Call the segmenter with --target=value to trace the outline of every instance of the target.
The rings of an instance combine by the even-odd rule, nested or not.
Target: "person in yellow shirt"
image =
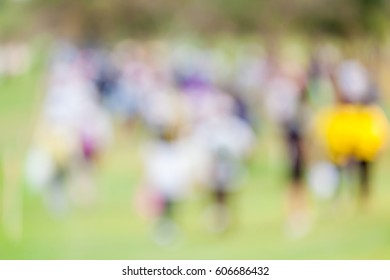
[[[360,191],[363,198],[368,197],[370,181],[370,174],[371,164],[385,147],[389,134],[389,126],[388,121],[382,109],[376,103],[376,93],[371,86],[366,70],[359,62],[353,61],[344,61],[338,68],[336,72],[332,77],[337,103],[319,112],[316,121],[316,125],[317,135],[330,160],[341,169],[352,161],[357,164],[359,169]]]

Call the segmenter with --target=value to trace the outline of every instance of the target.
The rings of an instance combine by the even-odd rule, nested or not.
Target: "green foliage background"
[[[46,32],[82,38],[115,38],[123,36],[146,36],[150,35],[194,31],[211,36],[217,32],[221,33],[225,32],[240,34],[255,33],[270,34],[295,31],[313,34],[325,34],[335,36],[373,36],[377,38],[381,38],[386,35],[386,30],[389,26],[390,2],[385,0],[242,0],[156,0],[150,1],[138,0],[0,0],[0,37],[24,36]]]

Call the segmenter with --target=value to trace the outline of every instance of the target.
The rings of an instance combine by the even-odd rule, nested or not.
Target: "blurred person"
[[[281,130],[287,151],[287,155],[289,175],[289,188],[288,203],[287,226],[288,233],[296,237],[304,236],[308,231],[310,227],[310,220],[308,206],[308,200],[305,188],[306,151],[305,134],[306,123],[308,119],[306,78],[304,73],[302,64],[296,61],[284,59],[280,61],[270,74],[265,90],[265,103],[267,111],[273,121],[278,125]]]
[[[69,186],[72,180],[79,179],[77,189],[72,197],[74,202],[89,203],[93,196],[94,188],[92,167],[97,154],[104,149],[110,137],[110,126],[108,118],[101,107],[93,83],[93,75],[89,58],[72,46],[63,44],[60,48],[56,49],[52,64],[49,72],[45,97],[42,112],[37,127],[37,131],[32,150],[27,159],[27,174],[32,186],[42,190],[47,194],[47,204],[52,213],[59,215],[65,214],[69,204],[68,198]]]
[[[84,105],[86,105],[83,110],[83,116],[80,116],[77,133],[79,149],[80,150],[77,155],[73,164],[73,174],[76,179],[73,190],[73,201],[78,202],[78,205],[85,206],[90,206],[97,202],[97,197],[96,168],[104,153],[108,149],[113,137],[113,130],[110,118],[109,116],[96,100],[95,101]]]
[[[231,193],[238,189],[237,180],[243,168],[244,163],[250,154],[255,142],[255,135],[248,123],[244,121],[234,114],[234,100],[228,95],[222,92],[214,92],[210,97],[207,113],[202,120],[194,128],[194,135],[202,144],[209,157],[208,173],[209,178],[207,183],[212,193],[213,198],[213,202],[208,211],[206,218],[212,218],[208,225],[209,229],[215,232],[220,233],[226,231],[232,223],[232,216],[230,204]]]
[[[246,92],[237,87],[238,81],[234,75],[242,75],[233,68],[237,65],[234,51],[229,54],[225,50],[220,52],[201,47],[183,45],[173,53],[173,69],[176,85],[183,95],[187,105],[186,110],[189,116],[188,129],[202,159],[203,164],[202,183],[212,195],[212,204],[205,210],[206,225],[210,231],[220,233],[225,232],[232,223],[231,202],[232,194],[239,187],[238,180],[244,168],[244,164],[255,142],[255,137],[252,127],[252,121],[250,109],[248,105],[252,92]]]
[[[70,172],[70,163],[75,152],[77,144],[69,129],[56,127],[49,124],[40,123],[33,146],[31,147],[26,160],[26,166],[27,178],[29,185],[37,191],[42,191],[45,196],[45,203],[52,214],[61,216],[67,211],[68,207],[66,196],[66,186]]]
[[[190,190],[191,180],[191,170],[187,156],[187,151],[188,147],[183,140],[181,133],[183,117],[180,111],[181,105],[181,99],[177,92],[159,92],[157,101],[148,109],[154,114],[149,116],[150,131],[152,135],[152,139],[145,145],[144,162],[144,182],[141,186],[141,192],[149,193],[149,195],[143,203],[147,203],[146,209],[153,209],[157,219],[153,233],[153,239],[160,245],[166,246],[172,245],[178,241],[180,236],[180,231],[175,219],[176,208],[178,203],[186,198]]]
[[[383,111],[378,105],[378,93],[373,81],[365,67],[359,62],[355,60],[345,60],[340,63],[332,75],[332,79],[335,90],[336,100],[334,105],[324,109],[318,114],[316,124],[318,136],[323,146],[327,152],[329,160],[337,166],[339,171],[349,168],[351,166],[356,167],[359,175],[359,196],[360,200],[364,205],[367,201],[371,188],[372,166],[380,153],[384,148],[387,142],[389,132],[388,121]]]

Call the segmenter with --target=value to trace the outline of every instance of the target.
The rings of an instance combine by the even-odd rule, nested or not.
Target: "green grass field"
[[[178,220],[183,229],[183,241],[172,248],[163,248],[156,245],[150,239],[151,223],[136,216],[133,205],[133,196],[140,178],[140,165],[137,159],[137,148],[145,137],[140,128],[132,131],[117,129],[115,144],[99,167],[98,181],[100,196],[99,203],[92,209],[74,209],[62,220],[55,219],[46,211],[41,198],[28,191],[22,176],[23,161],[32,133],[42,88],[42,66],[39,62],[31,73],[22,77],[0,81],[0,151],[3,156],[3,169],[10,170],[14,186],[23,188],[21,196],[22,203],[5,201],[4,174],[0,175],[3,179],[0,185],[0,259],[390,259],[390,175],[388,171],[390,164],[389,151],[377,166],[370,208],[366,212],[359,211],[348,199],[339,204],[323,203],[313,200],[314,226],[309,235],[301,239],[290,239],[284,232],[284,209],[286,187],[283,178],[283,155],[272,129],[264,128],[248,172],[241,178],[242,188],[234,200],[237,222],[231,230],[222,235],[215,235],[207,232],[202,223],[202,211],[207,204],[208,196],[200,194],[179,206]],[[21,218],[22,234],[19,242],[6,236],[4,212],[9,202],[11,214],[22,206]]]

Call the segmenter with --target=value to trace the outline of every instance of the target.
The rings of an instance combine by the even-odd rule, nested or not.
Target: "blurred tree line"
[[[384,0],[72,0],[0,0],[0,35],[4,37],[16,34],[26,35],[45,32],[81,38],[115,38],[125,36],[143,36],[192,31],[211,35],[217,32],[224,32],[244,34],[251,33],[258,33],[271,34],[279,32],[303,32],[314,35],[321,34],[341,37],[352,36],[368,36],[381,39],[386,35],[386,31],[389,26],[390,1]]]

